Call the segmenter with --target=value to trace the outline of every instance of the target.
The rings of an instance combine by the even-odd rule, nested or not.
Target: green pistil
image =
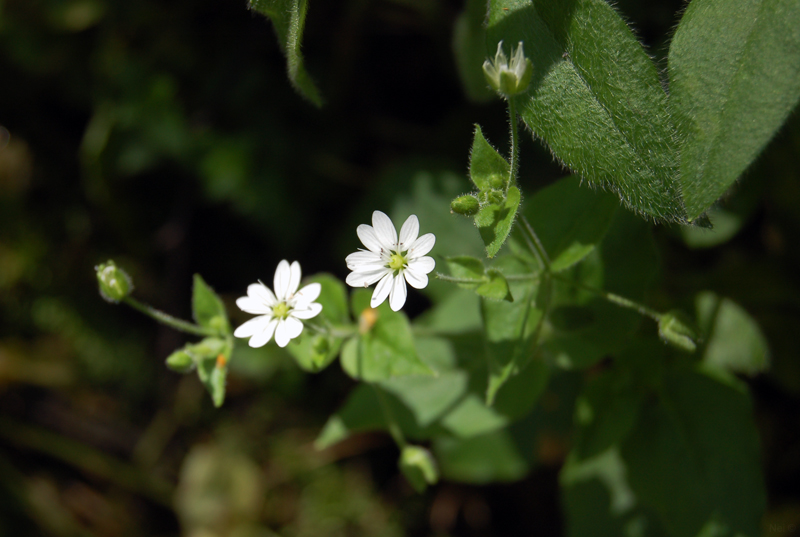
[[[290,311],[290,307],[285,302],[281,302],[273,307],[272,311],[273,317],[280,319],[285,319],[288,315]]]
[[[388,268],[389,268],[395,272],[404,268],[407,262],[406,258],[400,254],[395,253],[391,256],[388,264]]]

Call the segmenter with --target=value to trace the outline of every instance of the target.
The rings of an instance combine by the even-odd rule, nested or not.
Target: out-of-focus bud
[[[486,60],[483,65],[483,69],[485,77],[490,86],[496,91],[507,97],[524,92],[529,86],[532,74],[532,62],[524,56],[523,43],[519,43],[511,58],[510,63],[502,49],[503,41],[499,41],[495,59]]]
[[[113,261],[106,262],[95,267],[100,293],[103,298],[109,302],[113,303],[117,303],[124,298],[131,292],[133,287],[130,277],[121,269],[117,267]]]
[[[696,349],[696,336],[695,332],[683,323],[678,312],[671,311],[663,315],[659,320],[658,325],[660,337],[667,343],[673,346],[688,352],[694,352]]]
[[[408,480],[417,492],[421,493],[426,489],[428,485],[432,485],[438,482],[439,476],[438,468],[435,460],[430,452],[426,449],[420,446],[408,445],[402,449],[399,461],[399,466],[404,475]]]
[[[195,365],[194,361],[190,355],[183,349],[179,349],[171,354],[166,360],[166,365],[171,369],[179,373],[186,373],[192,370]]]
[[[451,210],[455,213],[467,216],[472,216],[478,213],[480,207],[478,199],[472,195],[463,195],[451,201]]]

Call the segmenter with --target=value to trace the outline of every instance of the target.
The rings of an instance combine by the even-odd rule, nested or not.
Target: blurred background
[[[273,346],[258,351],[236,347],[224,407],[216,409],[195,375],[180,376],[166,369],[163,359],[188,339],[126,308],[108,304],[98,296],[93,266],[112,258],[133,276],[136,297],[178,317],[190,318],[191,275],[198,272],[226,300],[234,327],[246,318],[232,304],[256,278],[269,282],[279,259],[300,260],[306,274],[324,271],[345,278],[344,256],[359,246],[353,230],[377,208],[389,212],[423,184],[441,215],[451,197],[469,190],[466,173],[474,123],[481,123],[489,140],[502,149],[508,130],[504,104],[477,90],[465,91],[452,47],[458,19],[466,5],[460,0],[311,0],[303,47],[307,67],[326,101],[321,111],[294,92],[270,21],[248,9],[246,0],[115,1],[111,0],[0,0],[0,535],[105,536],[393,536],[562,535],[557,475],[569,445],[568,435],[538,447],[534,464],[514,482],[486,484],[445,481],[418,496],[397,472],[397,450],[387,434],[364,434],[320,453],[311,444],[332,411],[355,385],[335,364],[319,375],[306,374]],[[758,321],[770,346],[771,370],[751,380],[769,498],[764,534],[800,534],[800,277],[800,118],[796,112],[715,213],[716,233],[654,226],[662,269],[651,302],[655,308],[691,310],[694,294],[707,289],[734,300]],[[681,1],[623,2],[616,4],[662,68],[670,31],[678,21]],[[565,175],[543,146],[526,135],[522,148],[522,188],[529,194]],[[427,308],[427,298],[416,292],[405,309],[411,317]],[[559,409],[568,430],[572,411]]]

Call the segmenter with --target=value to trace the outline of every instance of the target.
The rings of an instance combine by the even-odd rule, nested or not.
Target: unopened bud
[[[660,337],[667,343],[680,349],[690,352],[694,352],[696,348],[695,338],[697,337],[694,331],[681,321],[679,312],[668,312],[660,318],[658,324]]]
[[[439,476],[438,468],[435,460],[430,452],[426,449],[420,446],[408,445],[402,449],[399,461],[399,466],[404,475],[408,480],[416,491],[420,493],[424,491],[428,485],[432,485],[438,482]]]
[[[180,349],[172,353],[166,360],[166,365],[171,369],[179,373],[186,373],[192,370],[195,365],[194,361],[190,355],[182,349]]]
[[[133,287],[129,276],[121,269],[116,266],[114,262],[110,260],[106,263],[101,264],[95,267],[97,277],[101,296],[106,300],[113,303],[117,303],[128,295],[131,291]]]
[[[478,212],[480,207],[479,201],[474,195],[463,195],[451,201],[451,208],[452,212],[467,216],[473,216]]]

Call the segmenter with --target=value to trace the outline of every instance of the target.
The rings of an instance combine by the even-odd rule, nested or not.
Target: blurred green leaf
[[[735,373],[753,375],[765,370],[769,364],[769,351],[767,342],[756,321],[739,305],[727,298],[722,298],[711,292],[704,292],[697,295],[695,301],[698,323],[706,340],[703,358],[704,363]]]
[[[352,295],[353,312],[360,320],[362,328],[361,334],[346,341],[342,349],[341,358],[342,367],[351,377],[365,381],[376,381],[404,375],[430,375],[434,374],[431,368],[421,360],[415,348],[410,326],[404,313],[391,311],[388,300],[375,309],[369,307],[372,290],[358,289]]]
[[[499,270],[491,268],[486,271],[485,279],[488,281],[476,287],[476,293],[485,298],[492,300],[504,300],[512,302],[513,298],[511,294],[507,280]]]
[[[428,450],[420,446],[409,445],[402,449],[398,464],[402,472],[418,493],[422,492],[430,485],[435,484],[439,478],[437,465],[435,460]]]
[[[757,428],[753,421],[753,411],[748,394],[701,373],[676,366],[665,377],[657,401],[643,407],[637,424],[623,443],[621,453],[627,468],[628,480],[637,500],[652,510],[668,535],[676,537],[696,534],[712,521],[726,527],[729,535],[760,536],[760,522],[766,503]]]
[[[487,52],[491,54],[500,40],[510,43],[523,42],[534,71],[529,92],[515,98],[521,117],[537,138],[541,138],[560,161],[594,185],[615,190],[625,205],[651,218],[667,221],[686,221],[686,212],[681,199],[677,173],[676,130],[671,121],[667,99],[655,65],[622,19],[607,2],[592,0],[571,0],[562,2],[504,0],[491,3],[487,33]]]
[[[213,329],[217,331],[221,334],[230,334],[231,332],[224,305],[218,296],[205,282],[199,274],[195,274],[194,279],[192,303],[193,315],[195,320],[200,326]]]
[[[538,236],[551,261],[551,270],[558,272],[566,269],[581,261],[598,245],[605,235],[619,205],[612,195],[604,192],[580,187],[580,179],[575,176],[569,176],[539,191],[532,197],[526,200],[523,212]]]
[[[745,222],[743,216],[722,209],[713,205],[708,211],[707,215],[713,227],[709,228],[698,226],[681,226],[680,232],[686,245],[690,248],[698,249],[715,247],[725,243],[735,236],[740,230]]]
[[[250,8],[268,17],[273,23],[278,38],[279,44],[287,60],[287,70],[289,79],[295,89],[317,107],[321,107],[323,103],[322,96],[304,67],[304,60],[300,50],[308,4],[307,0],[250,0]]]
[[[475,102],[485,102],[495,97],[495,93],[490,89],[485,79],[482,69],[482,65],[486,58],[485,37],[486,0],[467,0],[461,14],[457,17],[453,29],[453,37],[452,44],[459,75],[465,92],[468,98]]]
[[[468,280],[475,280],[474,282],[466,283],[459,282],[457,285],[462,288],[469,289],[473,289],[483,281],[483,277],[485,272],[485,268],[481,260],[470,256],[458,256],[454,257],[449,257],[445,259],[451,275],[456,278]]]
[[[485,204],[475,217],[475,223],[485,244],[487,256],[491,258],[496,255],[504,243],[510,232],[514,222],[521,199],[521,193],[517,187],[511,186],[507,191],[505,199],[501,202]]]
[[[520,451],[511,434],[505,429],[483,435],[462,439],[443,437],[438,437],[434,440],[433,449],[441,468],[442,476],[448,479],[464,482],[478,484],[493,482],[505,482],[519,480],[527,474],[530,468],[530,462]]]
[[[800,98],[800,4],[793,0],[766,0],[755,2],[744,0],[693,0],[688,6],[674,35],[669,52],[670,99],[686,137],[681,145],[680,164],[681,185],[689,219],[695,219],[720,197],[754,160],[784,122]]]

